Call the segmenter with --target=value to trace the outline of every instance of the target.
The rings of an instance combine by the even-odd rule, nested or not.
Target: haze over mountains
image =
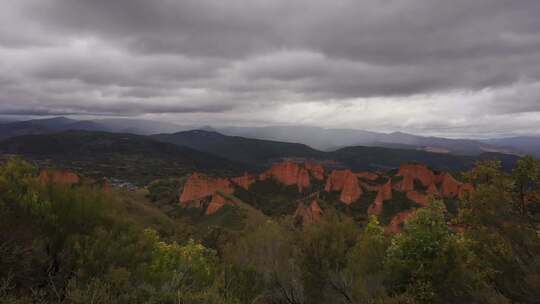
[[[518,153],[509,149],[501,149],[496,145],[473,140],[463,139],[450,139],[438,137],[426,137],[409,134],[401,132],[384,133],[350,129],[328,129],[317,127],[279,126],[281,127],[270,127],[248,128],[233,127],[216,129],[224,134],[292,142],[300,142],[321,150],[333,150],[348,146],[355,146],[359,145],[423,150],[428,151],[442,153],[451,153],[467,155],[476,155],[486,151],[512,153]]]
[[[481,160],[496,159],[501,161],[504,169],[513,167],[519,156],[501,153],[511,149],[500,149],[493,145],[476,141],[421,137],[402,133],[387,134],[343,129],[327,129],[308,127],[224,128],[220,134],[210,128],[149,135],[145,135],[157,130],[181,129],[183,127],[154,121],[124,120],[84,120],[80,121],[62,117],[48,119],[14,122],[0,125],[0,155],[19,155],[37,162],[43,166],[53,165],[69,168],[96,177],[104,175],[142,185],[161,177],[185,174],[194,170],[223,175],[238,175],[245,171],[260,172],[285,159],[295,159],[299,161],[313,160],[330,168],[347,168],[353,170],[387,170],[396,168],[405,162],[420,162],[438,170],[457,172],[468,170]],[[326,150],[314,148],[322,146],[335,148]],[[225,135],[237,132],[243,136]]]
[[[150,120],[132,119],[110,119],[78,120],[61,117],[52,118],[0,123],[0,140],[15,136],[31,134],[43,134],[69,130],[99,131],[145,135],[164,133],[172,133],[197,129],[203,129],[207,131],[214,131],[223,135],[236,136],[248,138],[303,144],[318,150],[331,151],[350,146],[368,146],[419,150],[438,153],[447,153],[461,155],[479,155],[484,152],[494,152],[519,155],[526,154],[540,155],[540,137],[512,137],[481,140],[461,139],[451,139],[439,137],[427,137],[409,134],[401,132],[385,133],[351,129],[327,129],[319,127],[299,126],[236,127],[223,127],[180,125]],[[183,142],[188,146],[197,144],[184,137]],[[177,135],[175,140],[180,140]]]

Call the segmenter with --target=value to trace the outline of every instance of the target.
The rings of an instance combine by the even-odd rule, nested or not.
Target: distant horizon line
[[[198,130],[228,128],[264,128],[295,127],[319,129],[331,131],[343,130],[346,131],[357,131],[388,135],[395,134],[399,134],[430,138],[437,138],[457,140],[473,140],[478,141],[494,139],[515,138],[540,138],[540,133],[518,133],[510,134],[506,132],[495,132],[491,135],[474,135],[476,134],[454,136],[447,134],[446,135],[440,132],[431,132],[421,133],[398,130],[389,131],[387,130],[376,131],[371,129],[347,127],[330,127],[302,124],[271,124],[249,125],[218,124],[214,125],[208,124],[181,124],[169,121],[161,121],[156,119],[131,116],[90,115],[86,116],[77,114],[55,115],[26,115],[6,114],[0,113],[0,124],[38,120],[60,119],[62,118],[77,121],[123,120],[130,121],[139,121],[152,122],[167,125],[173,125],[184,128],[175,132]],[[450,131],[453,128],[443,128]],[[221,130],[212,130],[219,133]]]

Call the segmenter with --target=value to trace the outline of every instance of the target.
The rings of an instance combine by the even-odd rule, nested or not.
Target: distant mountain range
[[[540,137],[527,136],[529,137],[513,137],[493,139],[484,140],[483,142],[487,143],[491,145],[516,150],[525,153],[535,155],[540,157]]]
[[[131,119],[107,119],[85,120],[76,120],[63,117],[55,117],[55,118],[31,120],[3,123],[0,124],[0,140],[11,137],[20,135],[41,134],[45,134],[71,130],[100,131],[120,133],[129,133],[141,135],[146,135],[167,132],[177,132],[181,126],[174,124],[155,121],[151,120]]]
[[[112,119],[76,120],[63,117],[56,118],[0,123],[0,140],[20,135],[39,134],[47,134],[71,130],[101,131],[119,133],[129,133],[141,135],[159,134],[155,138],[162,141],[180,144],[197,149],[202,148],[213,150],[227,151],[224,143],[219,141],[220,136],[233,136],[226,141],[235,145],[241,145],[247,139],[259,139],[261,147],[258,156],[249,161],[256,161],[260,155],[274,155],[279,158],[282,154],[281,149],[291,150],[298,149],[299,146],[285,144],[302,144],[321,151],[335,151],[345,147],[356,146],[384,147],[398,149],[424,151],[445,154],[466,155],[477,156],[487,152],[521,155],[526,154],[540,155],[540,137],[518,137],[482,140],[460,139],[451,139],[439,137],[427,137],[409,134],[401,132],[385,133],[351,129],[328,129],[317,127],[295,126],[245,127],[199,127],[180,125],[150,120],[132,119]],[[218,137],[208,143],[208,139],[202,137],[201,142],[194,141],[189,132],[185,133],[177,131],[187,131],[199,128],[203,131],[215,131]],[[263,147],[268,141],[281,142],[281,146],[275,150],[269,150]]]
[[[293,142],[300,142],[321,150],[330,151],[349,146],[368,146],[398,148],[420,150],[439,153],[448,153],[464,155],[478,155],[484,152],[496,152],[512,154],[519,154],[523,150],[517,150],[512,147],[500,146],[486,142],[467,139],[452,139],[437,137],[427,137],[414,135],[401,132],[387,133],[382,133],[350,129],[327,129],[316,127],[298,127],[280,126],[276,127],[245,128],[241,127],[220,128],[216,130],[224,134],[241,136],[255,138]]]
[[[334,151],[320,151],[303,144],[246,138],[237,136],[227,136],[214,131],[200,130],[179,132],[172,134],[165,134],[153,135],[152,138],[181,146],[185,146],[253,167],[267,167],[274,161],[286,158],[293,158],[316,159],[334,166],[341,166],[357,170],[367,170],[397,168],[402,162],[420,162],[441,170],[460,171],[472,168],[477,161],[488,159],[498,159],[502,161],[504,167],[510,168],[519,157],[508,154],[485,152],[474,155],[459,155],[447,153],[439,153],[409,149],[381,147],[355,146],[338,149]]]
[[[316,150],[306,145],[222,135],[216,132],[200,130],[148,136],[97,131],[76,131],[72,130],[47,134],[22,135],[0,141],[0,155],[20,155],[43,164],[51,163],[57,166],[71,168],[91,176],[108,176],[128,180],[142,185],[162,176],[181,176],[191,171],[197,171],[221,174],[238,174],[246,170],[260,171],[283,159],[314,160],[328,167],[362,170],[394,169],[404,162],[421,162],[437,170],[454,171],[464,171],[473,167],[476,162],[487,159],[497,159],[502,161],[504,169],[512,167],[517,160],[517,156],[495,153],[484,153],[477,155],[459,155],[393,148],[356,146],[344,148],[329,152]]]

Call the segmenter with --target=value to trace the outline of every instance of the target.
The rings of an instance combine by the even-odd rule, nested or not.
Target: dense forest
[[[443,201],[433,200],[427,208],[421,208],[406,222],[402,232],[397,234],[387,233],[376,216],[372,216],[366,224],[361,224],[337,211],[328,210],[319,223],[301,226],[289,217],[267,217],[255,211],[238,229],[228,230],[209,224],[203,233],[183,217],[178,217],[153,201],[163,194],[159,185],[151,185],[145,195],[115,189],[108,191],[94,185],[71,186],[39,182],[37,178],[38,168],[20,159],[11,159],[0,166],[0,303],[231,303],[290,304],[344,303],[535,303],[540,302],[540,209],[540,160],[524,156],[511,172],[503,171],[498,161],[479,162],[473,170],[463,173],[463,178],[474,184],[475,190],[460,200],[455,214],[449,214]]]

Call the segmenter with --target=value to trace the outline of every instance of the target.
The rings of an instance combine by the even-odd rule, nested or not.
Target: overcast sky
[[[404,131],[421,134],[467,137],[521,134],[540,134],[540,0],[173,0],[3,0],[0,12],[0,114],[27,116],[69,115],[73,117],[106,116],[126,116],[161,120],[184,124],[233,125],[239,126],[296,124],[364,129],[379,131]]]

